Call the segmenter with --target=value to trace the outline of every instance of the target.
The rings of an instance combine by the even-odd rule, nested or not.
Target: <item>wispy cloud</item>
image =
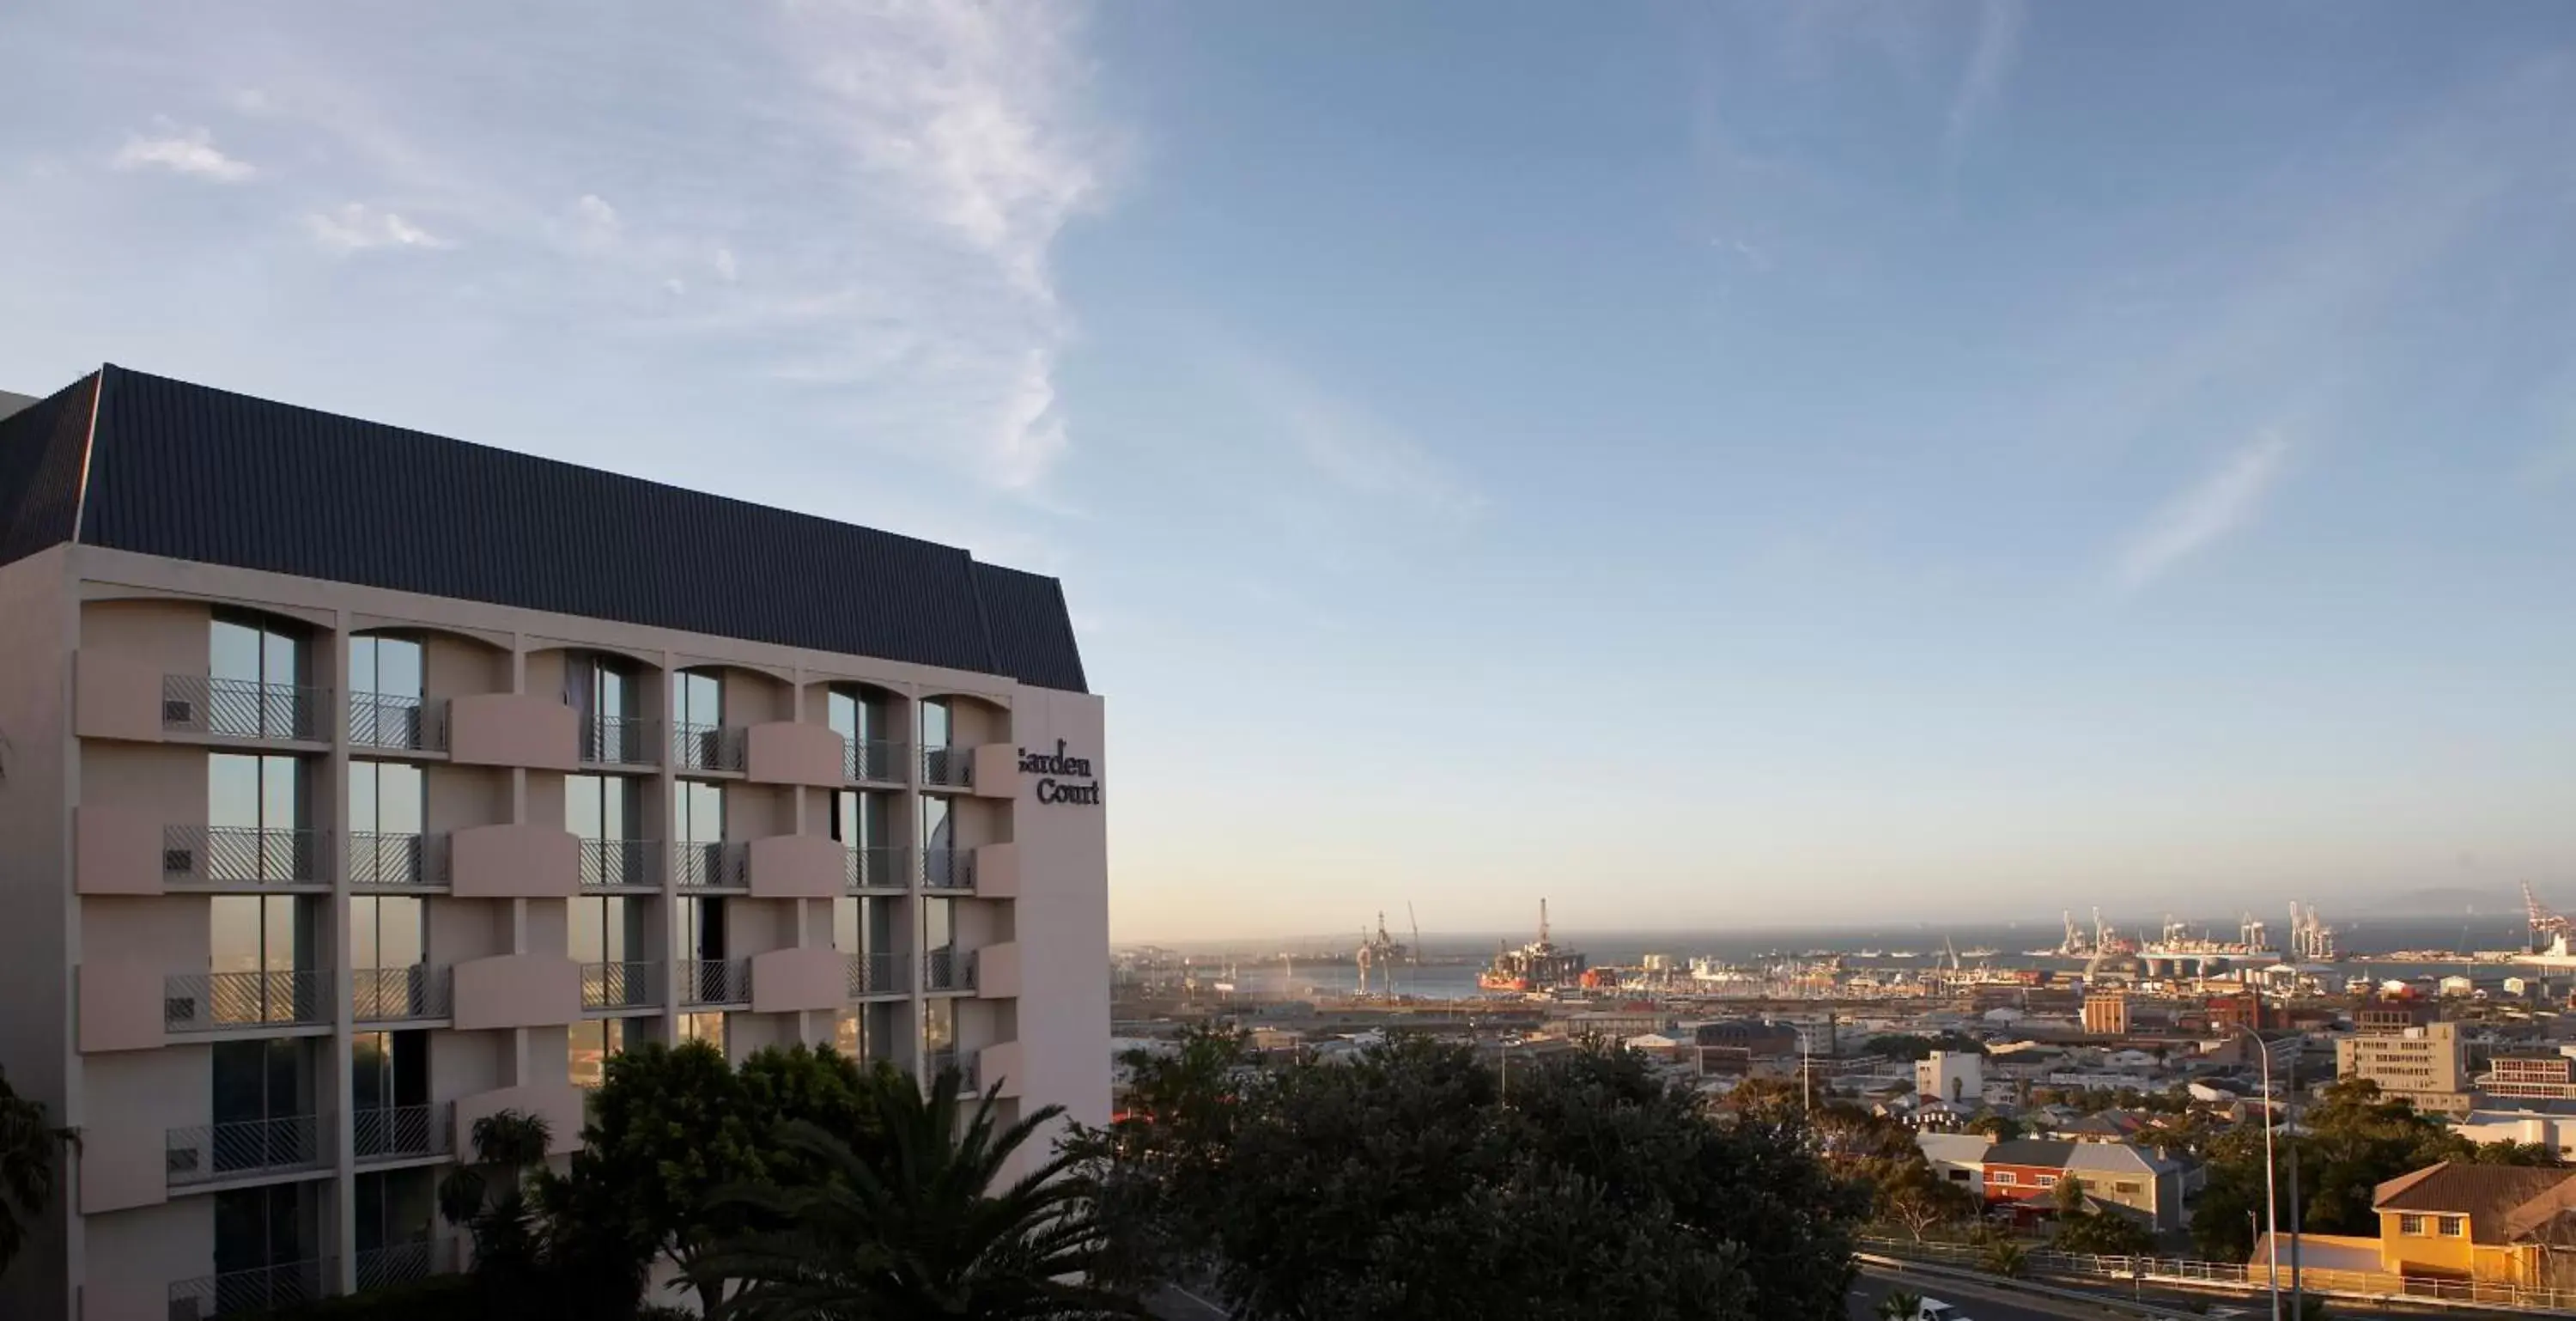
[[[182,127],[166,119],[155,119],[156,136],[130,135],[110,163],[119,170],[158,169],[216,182],[236,183],[251,179],[257,172],[253,165],[228,155],[214,145],[210,131],[202,127]]]
[[[1362,404],[1332,392],[1278,361],[1237,354],[1227,360],[1227,369],[1240,381],[1252,403],[1275,425],[1297,461],[1341,497],[1388,503],[1449,521],[1472,520],[1488,506],[1486,496],[1403,427]]]
[[[309,213],[305,219],[309,234],[324,248],[338,254],[385,248],[443,249],[453,245],[393,212],[377,209],[358,202],[350,202],[330,211]]]
[[[2223,540],[2253,520],[2284,469],[2291,450],[2289,439],[2277,429],[2266,429],[2229,453],[2215,469],[2164,505],[2131,539],[2118,559],[2117,576],[2122,586],[2133,591],[2147,586],[2183,562]]]
[[[2018,58],[2022,30],[2027,14],[2022,0],[1982,0],[1971,55],[1950,101],[1941,145],[1945,166],[1955,169],[1964,156],[1970,135],[1997,102]]]

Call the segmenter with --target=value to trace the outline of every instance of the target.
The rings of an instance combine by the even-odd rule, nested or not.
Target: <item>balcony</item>
[[[312,970],[238,971],[170,975],[166,977],[163,1010],[166,1032],[209,1032],[261,1027],[323,1026],[329,1022],[327,974]]]
[[[570,898],[577,890],[581,876],[580,842],[571,832],[559,828],[526,823],[464,827],[453,832],[445,842],[444,879],[459,898]]]
[[[323,862],[330,836],[325,831],[194,825],[164,827],[161,865],[164,888],[232,890],[327,885],[329,881]]]
[[[167,675],[162,686],[161,725],[164,732],[274,742],[328,742],[331,738],[332,689],[191,675]]]
[[[356,1255],[355,1288],[361,1292],[414,1283],[438,1273],[434,1242],[424,1239],[360,1251]]]
[[[752,998],[752,976],[750,960],[746,958],[684,961],[676,965],[682,978],[679,1000],[683,1006],[704,1006],[748,1004]]]
[[[221,1317],[265,1313],[295,1307],[322,1299],[335,1280],[332,1260],[316,1259],[199,1277],[169,1286],[167,1321],[209,1321]]]
[[[356,1109],[351,1116],[355,1161],[361,1165],[440,1157],[450,1153],[454,1127],[447,1103]]]
[[[976,986],[976,956],[974,951],[957,949],[951,945],[929,950],[923,957],[923,991],[928,992],[972,992]]]
[[[586,766],[611,767],[651,767],[660,762],[660,738],[658,721],[619,716],[593,715],[580,731],[579,762]]]
[[[955,893],[972,893],[975,888],[975,854],[969,850],[929,849],[923,851],[923,885],[926,890]]]
[[[846,889],[900,891],[909,887],[912,874],[906,864],[907,850],[890,846],[869,846],[844,849]]]
[[[580,965],[560,954],[521,953],[467,959],[455,965],[452,1026],[460,1032],[567,1025],[580,1019],[582,978]]]
[[[923,785],[930,787],[955,788],[971,788],[973,784],[974,750],[970,747],[923,747],[920,759]]]
[[[789,721],[773,721],[752,725],[742,731],[743,771],[751,782],[836,788],[846,782],[847,745],[840,734],[825,726]]]
[[[349,741],[353,748],[389,751],[445,752],[448,746],[447,708],[445,702],[429,702],[416,695],[357,692],[348,696]]]
[[[658,890],[660,886],[660,859],[662,852],[660,841],[625,839],[581,839],[580,844],[580,887],[586,890]]]
[[[448,1019],[453,1013],[453,975],[450,966],[415,965],[353,970],[353,1018],[358,1025]]]
[[[843,739],[843,777],[849,783],[904,784],[904,761],[908,745],[899,741],[879,739]]]
[[[972,1055],[951,1048],[929,1051],[924,1054],[920,1080],[925,1087],[931,1085],[941,1073],[953,1071],[959,1075],[961,1092],[972,1093],[978,1088],[976,1062]]]
[[[674,858],[677,887],[684,892],[730,892],[747,890],[748,880],[745,845],[739,842],[697,843],[685,842],[675,845]]]
[[[346,853],[346,880],[352,887],[415,890],[446,888],[450,880],[445,836],[413,833],[352,832]]]
[[[847,956],[847,993],[850,998],[904,994],[907,990],[900,975],[904,964],[903,956],[891,952],[856,953]]]
[[[661,1002],[659,982],[660,962],[594,962],[580,965],[581,1006],[586,1010],[614,1010],[656,1008]]]
[[[579,754],[593,745],[582,738],[577,713],[558,699],[534,694],[490,693],[455,697],[444,704],[444,720],[448,759],[453,763],[561,771],[575,770],[580,763]]]
[[[167,1131],[167,1180],[172,1189],[229,1180],[312,1172],[326,1169],[330,1163],[320,1140],[321,1124],[317,1116],[307,1115],[209,1124]]]
[[[681,772],[742,772],[745,768],[745,740],[743,727],[699,724],[677,724],[672,727],[672,766]]]

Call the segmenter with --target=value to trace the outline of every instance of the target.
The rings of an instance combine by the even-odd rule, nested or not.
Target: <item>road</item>
[[[1877,1304],[1890,1289],[1899,1287],[1950,1303],[1963,1313],[1966,1321],[2135,1321],[2139,1314],[2130,1308],[2095,1307],[2072,1301],[2028,1295],[1927,1274],[1895,1274],[1867,1266],[1852,1292],[1849,1310],[1850,1321],[1877,1321]],[[2193,1303],[2206,1303],[2210,1308],[2206,1315],[2215,1318],[2233,1314],[2249,1321],[2269,1321],[2268,1300],[2262,1295],[2240,1298],[2150,1289],[2142,1301],[2175,1316],[2194,1316]],[[2473,1316],[2457,1310],[2379,1305],[2365,1308],[2340,1303],[2332,1309],[2336,1321],[2422,1321],[2426,1318]],[[2130,1297],[2120,1292],[2117,1301],[2128,1302]],[[2104,1290],[2106,1301],[2118,1291]]]

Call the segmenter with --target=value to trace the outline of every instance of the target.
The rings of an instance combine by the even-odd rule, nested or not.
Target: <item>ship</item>
[[[2237,941],[2215,940],[2204,933],[2194,934],[2186,924],[2168,918],[2161,938],[2137,950],[2143,971],[2148,975],[2202,975],[2267,966],[2279,962],[2280,954],[2268,941],[2266,924],[2248,914],[2242,920]]]
[[[1499,950],[1490,967],[1478,977],[1479,988],[1486,991],[1523,993],[1575,988],[1583,985],[1588,959],[1584,953],[1560,948],[1550,940],[1546,901],[1542,899],[1538,939],[1519,948]]]

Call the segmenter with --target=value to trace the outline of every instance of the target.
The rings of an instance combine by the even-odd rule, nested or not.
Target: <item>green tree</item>
[[[1689,1090],[1667,1086],[1630,1052],[1594,1048],[1514,1067],[1506,1106],[1495,1075],[1469,1048],[1408,1037],[1335,1064],[1301,1063],[1248,1079],[1227,1066],[1196,1068],[1196,1099],[1165,1098],[1156,1114],[1216,1116],[1191,1128],[1206,1144],[1165,1160],[1155,1152],[1163,1120],[1130,1116],[1121,1132],[1085,1134],[1111,1206],[1147,1206],[1157,1223],[1139,1238],[1194,1247],[1150,1264],[1208,1285],[1245,1321],[1293,1321],[1346,1314],[1398,1321],[1490,1311],[1607,1312],[1725,1321],[1757,1315],[1811,1321],[1841,1316],[1853,1232],[1867,1192],[1819,1161],[1797,1106],[1764,1102],[1715,1122]],[[1153,1186],[1139,1198],[1120,1186],[1134,1180]]]
[[[2023,1126],[2013,1117],[1995,1113],[1986,1113],[1978,1116],[1967,1124],[1967,1132],[1987,1134],[1998,1141],[2011,1141],[2023,1137]]]
[[[952,1070],[939,1075],[926,1102],[916,1087],[876,1089],[871,1128],[881,1149],[872,1160],[812,1121],[797,1120],[780,1130],[779,1145],[820,1176],[792,1184],[760,1183],[730,1190],[719,1201],[746,1228],[712,1244],[691,1270],[703,1296],[725,1300],[710,1315],[722,1321],[841,1321],[845,1318],[979,1318],[1063,1321],[1147,1315],[1131,1295],[1093,1282],[1109,1255],[1106,1233],[1094,1214],[1093,1187],[1075,1168],[1080,1156],[1064,1153],[1003,1188],[1002,1168],[1038,1131],[1061,1116],[1061,1107],[1043,1107],[1006,1128],[998,1126],[996,1096],[985,1094],[969,1116],[962,1108],[959,1077]]]
[[[2029,1272],[2028,1251],[2021,1243],[2007,1238],[1998,1238],[1988,1242],[1980,1263],[1987,1272],[2009,1278],[2021,1278]]]
[[[1891,1289],[1880,1301],[1875,1310],[1878,1316],[1886,1321],[1917,1321],[1922,1305],[1922,1295],[1901,1289]]]
[[[875,1155],[878,1103],[884,1093],[918,1089],[888,1067],[867,1071],[830,1048],[795,1047],[757,1051],[736,1070],[712,1044],[692,1041],[673,1047],[647,1043],[610,1056],[569,1172],[543,1192],[551,1220],[562,1226],[613,1226],[606,1243],[625,1242],[650,1258],[666,1257],[696,1284],[701,1312],[712,1312],[721,1297],[691,1270],[715,1240],[745,1230],[736,1210],[718,1205],[718,1190],[752,1182],[790,1184],[813,1174],[797,1168],[810,1154],[774,1141],[781,1124],[799,1120],[821,1127],[868,1159]]]
[[[0,1070],[0,1271],[4,1271],[23,1245],[26,1231],[20,1216],[32,1220],[41,1214],[53,1195],[55,1152],[65,1141],[78,1141],[72,1131],[48,1125],[45,1106],[36,1101],[18,1096]]]
[[[2069,1173],[2061,1176],[2052,1190],[2052,1202],[2055,1210],[2060,1217],[2084,1214],[2089,1208],[2086,1200],[2089,1189],[2080,1176]]]
[[[1904,1226],[1918,1243],[1933,1229],[1973,1219],[1980,1209],[1977,1198],[1965,1186],[1947,1181],[1926,1163],[1875,1189],[1874,1212],[1876,1218]]]

